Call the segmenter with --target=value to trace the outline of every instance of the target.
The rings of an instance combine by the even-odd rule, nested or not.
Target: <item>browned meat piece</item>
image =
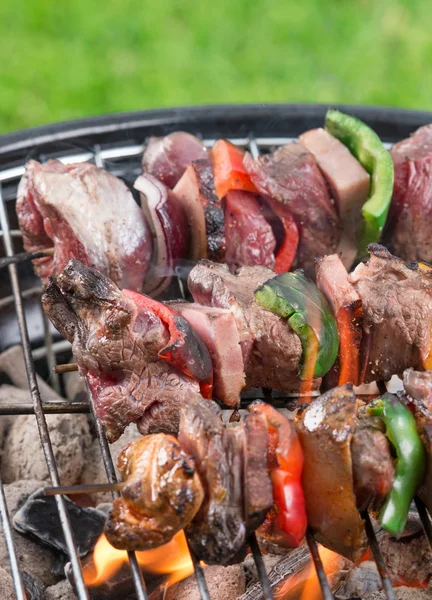
[[[177,310],[196,331],[209,350],[213,365],[214,380],[213,385],[213,397],[231,406],[238,406],[241,391],[245,385],[245,378],[243,357],[240,345],[240,339],[233,314],[227,310],[216,308],[211,308],[193,303],[180,303],[174,302],[169,304]]]
[[[254,194],[236,190],[227,192],[225,200],[225,232],[227,249],[225,261],[232,270],[245,266],[260,265],[273,268],[275,263],[274,253],[276,245],[276,241],[272,228],[263,215],[260,203]]]
[[[175,437],[163,434],[157,434],[140,438],[129,443],[119,456],[118,464],[121,475],[126,484],[121,493],[121,498],[114,500],[112,511],[109,516],[105,528],[105,533],[110,543],[117,548],[127,550],[145,550],[157,547],[168,542],[176,533],[188,525],[196,514],[204,498],[204,493],[200,479],[195,470],[194,461],[183,451]]]
[[[432,125],[428,125],[419,129],[409,138],[394,145],[390,152],[393,160],[395,171],[394,191],[383,239],[393,252],[407,261],[423,260],[432,262],[432,238],[429,225],[432,218]]]
[[[215,194],[213,174],[211,165],[208,160],[198,160],[193,162],[199,184],[200,201],[204,209],[206,225],[207,247],[207,255],[209,259],[223,262],[225,258],[226,247],[225,242],[225,228],[224,213],[221,202]]]
[[[316,276],[317,286],[329,303],[336,318],[339,334],[339,354],[336,362],[326,375],[324,381],[326,389],[331,389],[340,383],[351,383],[358,386],[361,382],[359,377],[360,371],[360,352],[362,336],[362,303],[358,294],[350,282],[348,273],[338,254],[321,257],[316,261]]]
[[[227,564],[244,556],[246,537],[243,509],[243,466],[241,445],[234,432],[227,429],[222,421],[220,410],[215,404],[202,399],[190,398],[183,403],[180,412],[180,421],[179,442],[181,446],[194,461],[206,493],[204,501],[198,513],[186,530],[190,545],[199,558],[208,564]]]
[[[57,276],[71,258],[79,259],[82,263],[94,267],[111,278],[120,288],[141,289],[152,255],[152,239],[146,219],[127,187],[123,182],[106,171],[88,163],[65,165],[54,159],[43,165],[31,159],[26,166],[26,171],[19,185],[16,208],[26,250],[33,251],[54,247],[54,256],[35,260],[34,266],[37,274],[47,285],[49,276]]]
[[[426,450],[427,463],[424,484],[419,490],[418,494],[428,508],[430,514],[432,514],[432,371],[420,372],[408,368],[403,375],[403,379],[405,391],[413,401],[415,408],[415,416],[418,430]]]
[[[254,531],[262,524],[267,513],[273,504],[273,495],[272,486],[267,467],[268,435],[267,423],[265,418],[262,414],[253,413],[246,415],[240,426],[233,429],[239,438],[243,448],[243,476],[245,520],[248,531]]]
[[[315,534],[317,541],[336,552],[354,561],[359,559],[366,546],[364,523],[358,512],[354,487],[351,445],[357,422],[357,401],[351,386],[345,385],[325,393],[310,403],[297,419],[296,428],[304,453],[303,487],[305,495],[308,524]]]
[[[394,468],[394,462],[390,452],[389,442],[386,437],[380,430],[368,425],[366,420],[365,426],[358,426],[353,435],[351,446],[354,487],[358,510],[379,510],[393,484]]]
[[[274,276],[274,272],[264,267],[242,267],[236,274],[232,274],[227,266],[213,263],[204,260],[194,267],[189,275],[188,284],[195,301],[200,304],[229,310],[234,315],[239,333],[245,368],[247,388],[267,387],[286,392],[294,392],[299,390],[301,383],[298,376],[302,350],[300,340],[283,319],[259,306],[254,297],[255,289]],[[315,379],[313,389],[319,387],[320,379]]]
[[[370,176],[345,145],[321,127],[307,132],[299,136],[299,140],[314,156],[328,184],[332,197],[336,202],[342,226],[342,235],[337,249],[341,254],[342,262],[348,270],[355,260],[357,252],[357,243],[361,218],[361,208],[368,198],[370,183]]]
[[[192,161],[200,159],[208,159],[207,149],[203,146],[202,141],[190,134],[182,131],[176,131],[164,137],[152,137],[149,139],[144,152],[142,163],[143,171],[149,173],[158,179],[170,188],[174,187]]]
[[[178,359],[188,360],[191,369],[200,369],[211,362],[207,349],[188,324],[180,315],[176,316],[177,327],[181,327],[184,344],[178,347],[168,345],[171,339],[166,325],[150,306],[146,305],[145,297],[127,290],[120,291],[111,280],[97,271],[72,260],[55,281],[51,283],[43,297],[43,306],[49,318],[61,334],[72,343],[73,352],[81,373],[86,379],[91,392],[96,411],[106,429],[109,441],[115,441],[129,423],[136,422],[141,433],[158,432],[174,433],[178,430],[179,414],[179,404],[182,398],[191,398],[199,393],[199,383],[174,366]],[[161,360],[160,355],[164,353],[172,354],[171,359]]]
[[[423,369],[432,345],[432,272],[426,272],[417,265],[407,265],[402,260],[391,255],[387,249],[377,244],[369,245],[370,260],[365,264],[359,264],[349,278],[362,301],[363,311],[363,334],[361,352],[361,380],[366,383],[377,380],[389,380],[393,374],[397,374],[409,367]]]
[[[257,189],[272,206],[275,202],[278,206],[277,214],[283,206],[293,216],[299,229],[300,236],[296,259],[296,266],[303,268],[308,275],[314,276],[314,258],[335,251],[340,237],[340,226],[338,217],[329,196],[325,181],[312,154],[298,143],[290,143],[278,149],[271,154],[260,156],[256,161],[246,152],[244,165]]]

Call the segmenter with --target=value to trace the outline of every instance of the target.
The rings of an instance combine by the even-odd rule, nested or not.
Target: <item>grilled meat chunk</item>
[[[329,548],[353,561],[359,560],[366,545],[364,523],[358,512],[354,484],[351,446],[354,432],[357,424],[357,401],[350,385],[344,385],[327,392],[311,402],[296,420],[296,428],[304,454],[303,485],[309,527],[314,531],[317,540]]]
[[[234,560],[241,560],[244,556],[246,537],[243,509],[243,471],[241,445],[234,432],[226,428],[222,421],[220,410],[216,404],[195,398],[188,398],[183,404],[180,411],[180,420],[179,441],[181,446],[193,459],[205,490],[205,497],[200,509],[192,522],[186,529],[190,545],[199,558],[208,564],[228,564]]]
[[[387,438],[380,430],[374,427],[366,420],[362,426],[358,426],[353,435],[351,447],[354,487],[358,510],[379,510],[392,487],[394,474],[394,463]]]
[[[293,216],[299,229],[300,236],[296,259],[296,266],[303,268],[308,275],[314,276],[314,258],[321,255],[334,252],[337,247],[340,236],[340,228],[339,219],[329,196],[326,184],[313,155],[300,144],[293,142],[278,149],[271,154],[263,155],[255,160],[247,152],[244,159],[244,165],[257,189],[272,206],[277,205],[276,214],[280,214],[280,210],[284,208]]]
[[[168,542],[175,534],[189,524],[197,512],[204,498],[204,491],[193,461],[181,448],[177,440],[173,436],[162,434],[154,434],[131,441],[119,456],[118,465],[122,478],[126,483],[122,490],[120,498],[114,500],[112,511],[109,516],[105,528],[105,533],[109,542],[116,548],[127,550],[145,550],[157,547]]]
[[[427,460],[424,484],[418,491],[418,495],[426,505],[431,515],[432,513],[432,371],[420,372],[408,368],[403,375],[403,379],[405,391],[413,402],[415,410],[415,417],[418,430],[426,451],[426,456]]]
[[[243,357],[240,345],[240,339],[233,314],[227,310],[216,308],[212,308],[193,303],[180,303],[174,302],[169,304],[181,314],[190,325],[194,328],[209,350],[213,365],[214,380],[213,385],[213,396],[230,406],[238,406],[241,391],[245,385],[245,378]]]
[[[271,226],[264,217],[257,197],[253,194],[241,191],[228,191],[225,200],[225,231],[227,251],[225,261],[233,271],[242,266],[262,265],[273,269],[275,262],[274,252],[276,245],[275,237]]]
[[[407,265],[402,260],[391,255],[387,249],[377,244],[371,244],[368,249],[371,257],[366,264],[359,264],[348,279],[362,300],[363,314],[363,333],[361,351],[361,380],[366,383],[377,380],[389,380],[393,374],[400,373],[408,367],[423,369],[432,345],[432,272],[426,272],[415,264]]]
[[[423,260],[432,262],[432,241],[429,225],[432,215],[432,125],[427,125],[419,129],[409,138],[394,145],[390,152],[394,163],[395,175],[393,196],[383,240],[395,254],[407,261]]]
[[[368,198],[370,183],[370,176],[345,145],[321,127],[307,132],[299,136],[299,142],[313,154],[326,180],[333,198],[336,202],[343,230],[337,250],[340,254],[344,265],[348,270],[352,265],[357,255],[357,243],[361,218],[361,208]]]
[[[46,285],[50,276],[57,276],[71,258],[79,259],[82,263],[96,268],[108,276],[121,288],[141,289],[152,256],[152,238],[144,215],[124,183],[104,170],[90,164],[65,165],[54,159],[43,165],[31,159],[26,166],[26,171],[19,185],[16,208],[26,250],[33,251],[54,247],[54,255],[34,261],[36,272]]]
[[[238,436],[243,449],[243,480],[245,520],[248,531],[255,531],[263,522],[267,513],[273,505],[273,496],[272,485],[267,468],[268,450],[268,432],[266,420],[262,414],[252,413],[246,415],[240,426],[234,428],[234,432]]]
[[[229,310],[234,315],[239,333],[246,375],[246,388],[267,387],[286,392],[297,392],[301,384],[298,376],[302,351],[300,340],[283,319],[265,310],[256,302],[254,294],[255,289],[274,276],[274,272],[264,267],[243,267],[235,274],[231,273],[227,265],[217,264],[204,260],[194,267],[189,275],[188,284],[195,301],[200,304]],[[315,379],[313,389],[319,387],[320,379]]]
[[[164,137],[152,137],[149,139],[144,152],[142,163],[143,171],[149,173],[171,188],[175,186],[180,179],[184,172],[194,160],[205,159],[209,160],[207,150],[203,145],[201,140],[190,134],[182,131],[176,131]]]
[[[182,398],[191,398],[199,393],[199,386],[196,380],[182,372],[178,367],[183,362],[188,361],[190,368],[207,371],[206,365],[211,365],[211,359],[205,346],[181,315],[174,316],[180,334],[173,344],[168,330],[158,312],[141,300],[146,298],[129,290],[120,291],[109,278],[75,260],[71,260],[55,282],[51,282],[43,296],[43,306],[52,323],[62,335],[72,343],[73,352],[81,373],[86,379],[92,395],[96,411],[106,429],[109,442],[115,441],[129,423],[136,422],[141,433],[158,432],[174,433],[178,430],[179,414],[179,403]]]

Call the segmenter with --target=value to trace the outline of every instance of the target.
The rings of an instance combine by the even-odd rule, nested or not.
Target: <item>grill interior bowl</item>
[[[215,139],[225,137],[249,150],[254,157],[290,141],[305,130],[322,126],[327,105],[286,105],[219,106],[173,109],[121,114],[52,125],[0,136],[0,222],[4,256],[11,256],[24,250],[15,212],[16,189],[26,161],[31,158],[43,161],[49,158],[58,158],[67,163],[90,161],[122,178],[130,186],[139,173],[144,140],[151,135],[163,135],[176,130],[185,130],[201,137],[207,147],[211,147]],[[9,266],[9,278],[2,270],[0,280],[0,352],[17,343],[23,344],[27,373],[33,404],[0,405],[0,415],[35,414],[50,476],[54,487],[60,484],[45,418],[48,413],[92,412],[108,480],[117,481],[109,448],[102,427],[92,409],[91,403],[84,402],[42,403],[36,380],[36,373],[47,379],[50,375],[50,385],[61,390],[61,381],[51,376],[52,367],[58,362],[65,362],[70,356],[70,344],[60,338],[48,322],[40,306],[41,285],[29,262]],[[421,125],[432,122],[432,113],[377,108],[340,106],[342,110],[359,117],[373,127],[387,144],[406,137]],[[65,503],[62,496],[55,496],[80,600],[88,598]],[[10,560],[17,598],[24,599],[25,593],[14,547],[3,489],[0,480],[0,515]],[[368,515],[364,515],[371,549],[378,566],[387,598],[392,599],[394,595],[381,552]],[[325,600],[333,598],[313,538],[308,534],[307,539]],[[250,543],[263,587],[264,597],[270,599],[272,594],[256,539],[252,536]],[[146,600],[147,594],[144,581],[134,555],[130,553],[129,558],[138,600]],[[202,599],[209,598],[204,575],[198,561],[192,556]],[[419,513],[429,542],[432,546],[432,528],[424,506],[418,502]],[[286,398],[275,399],[278,405],[286,406]],[[243,400],[249,402],[258,396],[249,394]],[[182,293],[183,287],[179,283],[178,291]]]

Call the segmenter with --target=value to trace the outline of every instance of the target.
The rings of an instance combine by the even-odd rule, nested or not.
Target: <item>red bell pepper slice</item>
[[[304,494],[301,481],[303,466],[303,452],[297,435],[293,426],[289,420],[270,405],[261,402],[252,404],[249,408],[250,411],[262,414],[266,417],[269,436],[267,464],[272,482],[273,490],[274,506],[268,513],[264,522],[258,530],[264,537],[268,537],[283,547],[298,547],[306,534],[307,520]]]
[[[287,209],[275,202],[271,202],[271,207],[274,213],[278,216],[282,223],[284,231],[284,239],[276,255],[274,270],[278,275],[289,271],[295,258],[299,241],[299,231],[296,223],[294,219]]]
[[[339,336],[339,375],[338,386],[348,383],[356,385],[360,385],[361,381],[360,374],[360,349],[362,338],[361,319],[362,321],[362,309],[361,302],[358,306],[355,302],[349,306],[341,306],[335,315]]]
[[[129,290],[123,290],[124,294],[132,299],[136,305],[144,310],[149,310],[159,317],[169,331],[170,337],[168,344],[158,352],[159,358],[166,360],[182,372],[199,382],[202,396],[208,399],[212,397],[213,371],[211,359],[208,349],[200,337],[185,319],[174,309],[145,295]]]
[[[250,177],[243,165],[244,151],[227,140],[221,139],[216,141],[210,153],[211,157],[216,195],[221,200],[225,197],[226,193],[231,190],[239,190],[257,193],[257,190]]]

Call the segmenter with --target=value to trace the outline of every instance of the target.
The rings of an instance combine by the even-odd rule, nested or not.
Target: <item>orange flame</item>
[[[154,549],[135,553],[139,564],[145,572],[161,575],[168,575],[166,585],[170,586],[191,575],[194,571],[184,532],[180,531],[166,544]],[[98,586],[114,576],[128,559],[127,552],[114,548],[103,534],[96,544],[93,556],[94,566],[86,567],[83,572],[86,585],[91,586]]]
[[[322,600],[322,595],[320,586],[314,565],[311,560],[307,566],[286,579],[274,590],[274,600]],[[338,554],[320,545],[318,547],[323,567],[327,575],[330,575],[341,568],[344,559]]]

